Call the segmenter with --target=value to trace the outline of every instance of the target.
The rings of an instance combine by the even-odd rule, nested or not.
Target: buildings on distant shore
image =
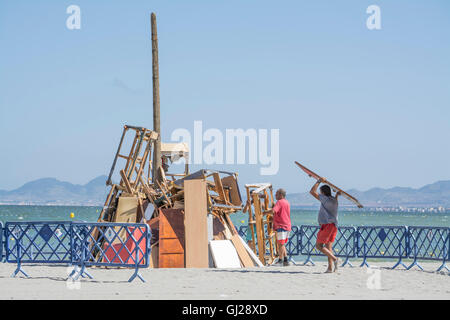
[[[359,211],[364,210],[362,211],[381,212],[400,212],[421,213],[446,213],[446,212],[450,213],[450,208],[446,208],[442,206],[428,207],[416,207],[394,206],[387,206],[385,207],[366,207],[362,209],[351,207],[344,207],[346,211]]]
[[[431,214],[435,213],[437,214],[442,213],[446,213],[450,214],[450,207],[447,208],[442,206],[429,206],[417,207],[395,206],[381,206],[377,207],[373,206],[367,206],[363,208],[358,208],[354,206],[348,206],[344,205],[340,207],[340,211],[355,211],[378,212],[387,212],[410,213],[427,213]],[[291,207],[299,209],[318,210],[318,205],[311,206],[303,205],[305,206],[297,205]]]
[[[402,213],[406,212],[413,213],[450,213],[450,207],[448,208],[441,206],[418,207],[396,206],[384,206],[380,207],[368,206],[361,209],[353,206],[342,205],[340,210],[347,211],[358,211],[381,212],[397,212]],[[24,202],[26,201],[17,202],[13,201],[9,202],[4,201],[0,201],[0,205],[7,205],[30,206],[76,206],[99,207],[103,205],[98,202],[94,201],[83,202],[57,201],[50,201],[37,203],[35,202]],[[292,208],[314,210],[318,210],[318,205],[311,206],[311,205],[296,205]]]

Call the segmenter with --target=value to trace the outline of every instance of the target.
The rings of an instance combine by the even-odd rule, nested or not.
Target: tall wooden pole
[[[153,157],[153,169],[152,176],[153,182],[161,182],[162,177],[161,176],[159,168],[160,168],[162,164],[161,157],[161,140],[160,117],[160,106],[159,83],[159,73],[158,50],[157,26],[155,13],[151,13],[151,26],[152,48],[152,62],[153,96],[153,130],[159,134],[155,145]]]

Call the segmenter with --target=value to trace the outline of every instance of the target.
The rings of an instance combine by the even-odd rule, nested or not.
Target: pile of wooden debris
[[[240,192],[236,173],[203,169],[190,174],[187,160],[183,173],[174,174],[168,172],[170,164],[182,158],[188,159],[189,151],[186,144],[169,144],[161,143],[161,166],[157,169],[152,167],[152,152],[158,137],[157,132],[141,127],[125,126],[122,135],[107,182],[111,187],[98,222],[148,223],[152,232],[151,246],[152,246],[150,267],[171,268],[246,267],[261,266],[268,261],[265,255],[256,256],[255,237],[250,242],[254,250],[240,237],[230,218],[231,214],[241,211],[244,207]],[[129,152],[124,155],[122,149],[128,132],[134,133]],[[119,160],[126,162],[119,172],[120,180],[117,184],[112,182],[114,173]],[[259,211],[253,202],[253,210],[257,215],[259,222]],[[266,232],[259,224],[256,224],[258,232]],[[252,194],[259,194],[261,190],[267,194],[264,188],[259,191],[252,190]],[[265,242],[268,236],[256,237]],[[156,176],[157,171],[159,179],[154,181],[152,177]],[[265,207],[264,212],[268,213],[269,209]],[[255,220],[250,213],[250,220]],[[251,211],[249,206],[245,208]]]

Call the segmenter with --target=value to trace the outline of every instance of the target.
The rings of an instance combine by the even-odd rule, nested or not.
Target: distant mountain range
[[[410,207],[450,207],[450,180],[445,181],[440,181],[430,184],[418,189],[403,187],[396,187],[388,189],[375,188],[365,191],[359,191],[355,189],[345,191],[358,199],[365,207],[395,207],[399,206]],[[304,193],[288,194],[287,198],[290,202],[292,206],[313,206],[319,204],[308,192]],[[350,205],[351,203],[347,200],[343,198],[340,202],[341,205]]]
[[[67,182],[60,181],[54,178],[44,178],[29,182],[17,189],[10,191],[6,191],[0,190],[0,204],[19,204],[42,205],[103,205],[108,191],[106,184],[105,184],[107,177],[102,175],[92,180],[84,185],[77,185]]]
[[[63,182],[53,178],[45,178],[26,183],[21,187],[17,189],[9,191],[0,190],[0,204],[57,205],[83,205],[102,206],[104,202],[109,188],[105,184],[107,177],[103,175],[92,180],[84,185],[77,185],[67,182]],[[388,189],[377,188],[373,188],[367,191],[359,191],[354,189],[346,191],[355,197],[366,207],[395,207],[399,206],[410,207],[436,207],[440,206],[450,208],[450,180],[447,181],[440,181],[430,184],[418,189],[400,187],[396,187]],[[318,202],[307,192],[301,193],[288,194],[287,197],[293,207],[306,207],[317,206]],[[350,205],[349,201],[342,199],[340,205]]]

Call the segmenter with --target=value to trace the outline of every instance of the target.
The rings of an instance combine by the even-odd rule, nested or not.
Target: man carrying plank
[[[277,244],[279,256],[279,260],[280,264],[283,260],[283,266],[289,266],[287,255],[287,251],[285,245],[287,243],[289,236],[289,231],[291,230],[290,207],[289,202],[285,199],[286,195],[286,191],[283,189],[278,189],[275,195],[277,201],[275,205],[272,210],[274,214],[273,219],[273,226],[276,231],[277,239]]]
[[[334,256],[332,246],[337,234],[338,202],[337,198],[341,193],[339,190],[333,198],[330,186],[325,184],[320,187],[320,194],[317,193],[317,187],[324,181],[321,177],[310,190],[311,195],[321,202],[321,204],[318,216],[318,222],[320,225],[320,229],[317,235],[316,248],[318,250],[328,257],[328,267],[325,273],[329,273],[333,272],[332,267],[334,263],[334,272],[336,272],[338,267],[338,258]]]

